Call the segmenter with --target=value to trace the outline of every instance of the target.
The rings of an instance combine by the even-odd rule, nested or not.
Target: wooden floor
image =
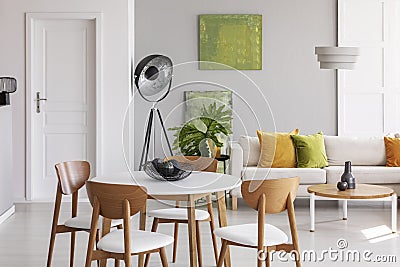
[[[321,201],[317,202],[316,217],[316,232],[309,233],[309,217],[308,202],[297,202],[296,208],[297,223],[301,250],[315,250],[319,258],[324,250],[336,250],[345,255],[350,250],[357,250],[362,253],[368,250],[372,252],[372,258],[379,255],[385,256],[392,255],[396,257],[397,263],[381,263],[379,266],[400,266],[400,237],[396,234],[390,234],[391,222],[391,211],[389,203],[374,202],[349,204],[348,214],[350,218],[346,221],[341,220],[341,211],[335,202]],[[45,266],[52,214],[53,204],[43,203],[36,203],[32,204],[16,204],[16,214],[0,225],[0,267],[20,266],[39,267]],[[251,249],[233,247],[231,251],[233,267],[256,266],[256,251]],[[232,225],[242,223],[253,223],[257,221],[256,213],[248,208],[243,202],[239,202],[239,209],[235,211],[228,210],[228,223]],[[59,235],[56,240],[53,266],[57,267],[68,266],[69,235]],[[179,238],[177,263],[169,264],[173,267],[188,267],[188,250],[187,227],[182,224]],[[213,256],[208,224],[204,222],[201,229],[201,235],[203,243],[203,260],[204,266],[216,266]],[[337,262],[331,261],[327,255],[324,261],[310,260],[303,262],[303,266],[356,266],[378,266],[378,263],[371,263],[367,265],[361,258],[359,262],[345,260]],[[77,233],[77,248],[75,260],[75,266],[83,266],[86,250],[88,234],[84,233]],[[289,233],[286,214],[268,215],[266,221]],[[292,262],[283,262],[276,258],[273,261],[272,266],[295,266]],[[172,234],[172,225],[160,225],[159,231],[166,234]],[[158,255],[153,255],[149,266],[161,266]],[[339,249],[336,242],[340,239],[345,239],[348,245],[346,249]],[[88,212],[90,208],[89,203],[81,203],[79,212]],[[61,214],[61,218],[67,218],[70,209],[64,204]],[[148,205],[149,209],[161,207],[160,203],[153,202]],[[171,259],[171,245],[166,250],[170,262]],[[147,224],[149,230],[152,220],[148,218]],[[136,267],[136,257],[133,261]],[[137,224],[137,217],[133,220]],[[113,266],[110,261],[109,266]]]

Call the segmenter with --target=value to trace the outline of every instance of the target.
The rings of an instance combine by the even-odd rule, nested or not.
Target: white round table
[[[225,195],[225,190],[230,190],[241,185],[241,178],[225,174],[208,172],[194,172],[188,177],[182,180],[173,182],[161,181],[150,178],[144,171],[134,171],[131,176],[130,172],[99,176],[92,179],[94,181],[99,182],[121,184],[136,184],[145,187],[150,199],[187,201],[188,217],[189,249],[190,257],[190,266],[193,267],[197,266],[196,230],[195,221],[195,201],[211,193],[216,193],[217,200],[219,227],[227,226]],[[146,223],[146,214],[142,212],[140,223],[140,228],[144,231]],[[230,257],[228,252],[225,261],[225,266],[230,266]],[[143,256],[139,257],[139,266],[142,266]]]

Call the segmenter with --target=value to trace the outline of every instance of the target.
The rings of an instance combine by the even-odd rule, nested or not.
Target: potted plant
[[[218,156],[218,151],[224,144],[226,137],[232,133],[231,128],[231,123],[232,117],[230,116],[231,112],[230,110],[225,108],[225,105],[217,106],[215,102],[207,107],[203,105],[200,116],[192,119],[180,126],[168,129],[176,132],[174,134],[175,139],[173,145],[173,149],[179,151],[181,155],[194,156],[204,156],[213,157]]]

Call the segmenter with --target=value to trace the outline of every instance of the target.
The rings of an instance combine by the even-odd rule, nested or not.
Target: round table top
[[[216,159],[219,161],[225,161],[230,159],[230,156],[229,155],[221,154],[220,156],[215,158]]]
[[[335,184],[320,184],[316,185],[312,185],[307,188],[308,193],[313,193],[318,196],[345,199],[369,199],[390,197],[394,194],[394,190],[390,188],[384,186],[365,184],[356,184],[356,189],[347,189],[344,191],[339,191]]]
[[[185,179],[178,181],[162,181],[151,178],[143,171],[136,171],[131,174],[128,172],[115,174],[111,175],[94,177],[91,180],[98,182],[121,184],[134,184],[142,186],[146,188],[149,195],[189,195],[219,192],[235,188],[241,185],[241,178],[221,173],[203,172],[195,171]]]

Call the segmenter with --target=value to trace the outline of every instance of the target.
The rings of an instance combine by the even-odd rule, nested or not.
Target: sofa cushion
[[[248,136],[241,136],[239,139],[239,143],[242,148],[243,152],[243,166],[257,166],[259,162],[260,156],[260,143],[258,139],[258,137]]]
[[[386,158],[385,147],[383,138],[360,138],[348,137],[328,136],[324,136],[325,146],[326,151],[329,165],[334,166],[343,165],[345,161],[351,161],[354,166],[358,165],[361,166],[384,166],[386,163]]]
[[[384,137],[384,141],[386,152],[386,166],[389,167],[400,167],[400,138],[398,138]]]
[[[352,165],[352,172],[356,180],[356,184],[359,183],[371,183],[375,184],[396,183],[400,183],[400,167],[373,166],[356,166]],[[335,184],[339,181],[342,174],[344,170],[344,166],[331,166],[324,168],[326,170],[327,182],[331,184]]]
[[[320,168],[328,166],[327,158],[325,148],[323,136],[322,132],[311,135],[291,135],[295,148],[296,152],[297,166],[299,168]]]
[[[292,141],[290,135],[297,135],[299,132],[298,128],[289,133],[282,133],[278,132],[272,133],[257,130],[257,135],[259,139],[261,150],[261,157],[259,167],[263,167],[266,168],[270,167],[275,168],[292,168],[296,167],[296,160],[295,149]]]
[[[265,168],[249,167],[245,167],[242,171],[243,180],[247,180],[256,179],[261,180],[266,179],[270,179],[287,178],[299,176],[300,178],[300,184],[315,184],[326,183],[326,175],[324,169],[314,168]]]

